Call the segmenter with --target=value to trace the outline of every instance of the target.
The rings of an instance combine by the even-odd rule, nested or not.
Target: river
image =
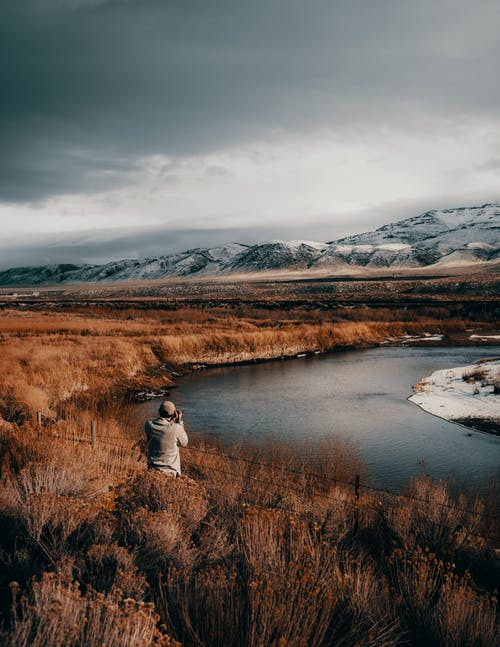
[[[183,411],[187,430],[221,437],[224,441],[282,439],[290,443],[307,441],[313,453],[320,439],[335,435],[356,443],[364,460],[368,477],[372,484],[402,490],[409,478],[425,472],[435,478],[451,480],[470,491],[481,490],[487,481],[500,474],[500,439],[441,419],[425,412],[406,400],[412,393],[412,385],[437,369],[470,364],[485,356],[500,356],[500,346],[483,347],[382,347],[249,365],[208,369],[179,379],[177,388],[170,396]],[[143,417],[154,416],[159,402],[152,401],[140,405],[138,413]]]

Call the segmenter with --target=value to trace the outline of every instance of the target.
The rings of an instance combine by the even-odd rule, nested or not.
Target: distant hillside
[[[20,286],[65,283],[156,279],[167,277],[207,276],[224,274],[281,270],[333,269],[344,267],[385,267],[394,269],[496,260],[500,258],[500,205],[486,204],[482,206],[429,211],[418,216],[388,224],[371,232],[350,236],[327,243],[304,241],[270,241],[249,246],[236,243],[214,248],[198,248],[154,258],[121,260],[99,265],[56,264],[37,267],[19,267],[0,272],[0,286]]]

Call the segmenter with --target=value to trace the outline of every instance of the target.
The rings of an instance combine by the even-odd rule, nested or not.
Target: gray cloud
[[[500,157],[498,158],[490,158],[484,162],[477,165],[476,166],[477,169],[481,171],[495,171],[499,169],[500,169]]]
[[[134,228],[76,232],[63,236],[49,236],[23,241],[16,241],[15,245],[0,246],[0,269],[23,266],[33,266],[56,263],[100,263],[127,258],[137,258],[154,257],[197,247],[216,247],[232,242],[250,244],[264,240],[283,238],[283,231],[276,227],[261,227],[240,228],[210,228],[168,229],[164,227]],[[304,234],[303,229],[291,226],[285,234],[293,238],[295,234]],[[324,239],[332,229],[323,227]]]
[[[141,157],[158,153],[179,158],[237,145],[276,129],[305,133],[323,126],[334,130],[387,127],[418,131],[441,119],[451,122],[466,118],[487,119],[496,117],[500,96],[500,85],[491,81],[497,77],[500,43],[497,34],[500,6],[496,0],[456,0],[405,2],[399,0],[273,1],[196,0],[8,0],[0,7],[0,78],[3,96],[0,105],[0,201],[34,201],[58,194],[101,191],[128,182]]]

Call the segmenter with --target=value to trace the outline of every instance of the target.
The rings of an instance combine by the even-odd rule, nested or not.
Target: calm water
[[[376,348],[246,366],[211,369],[180,379],[172,397],[183,411],[187,430],[218,435],[225,440],[283,438],[289,441],[308,441],[312,452],[319,439],[334,435],[356,442],[364,459],[370,481],[383,487],[402,488],[410,476],[421,474],[423,469],[435,478],[452,478],[471,489],[480,488],[488,478],[500,473],[500,439],[453,424],[431,415],[405,399],[412,393],[412,384],[437,369],[470,364],[482,357],[500,355],[500,346],[484,348],[471,347],[449,348]],[[154,414],[159,402],[140,404],[140,414],[145,417]]]

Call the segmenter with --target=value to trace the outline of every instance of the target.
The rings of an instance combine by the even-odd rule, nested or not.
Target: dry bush
[[[82,595],[76,582],[61,578],[51,573],[45,573],[39,582],[34,582],[29,599],[21,601],[11,631],[4,634],[4,644],[13,647],[57,647],[63,645],[67,647],[99,647],[105,645],[109,647],[135,647],[139,645],[163,645],[167,647],[173,647],[177,644],[167,636],[160,634],[156,627],[158,618],[155,614],[153,605],[137,602],[130,598],[126,599],[118,592],[107,595],[89,590],[86,595]]]
[[[476,499],[472,504],[460,495],[456,501],[449,495],[447,485],[441,481],[433,482],[429,477],[422,477],[411,482],[407,497],[393,498],[387,505],[385,516],[387,523],[400,543],[412,548],[418,546],[425,547],[450,557],[460,548],[482,545],[473,535],[481,532],[481,515],[484,509],[483,503]],[[470,513],[462,510],[470,510]]]
[[[319,505],[324,508],[330,498],[334,505],[343,505],[348,495],[337,484],[336,479],[351,478],[354,473],[364,473],[358,446],[335,438],[323,443],[315,454],[309,456],[299,447],[291,447],[282,442],[270,442],[258,445],[248,444],[237,444],[228,448],[219,448],[202,441],[198,441],[186,448],[183,460],[187,472],[202,482],[210,495],[210,499],[218,509],[235,510],[243,504],[257,504],[269,507],[287,508],[298,511],[313,510]]]
[[[439,598],[439,592],[444,579],[446,566],[432,553],[425,552],[418,547],[414,552],[406,552],[398,549],[391,557],[389,561],[392,570],[394,586],[398,596],[397,600],[400,606],[405,622],[412,632],[415,639],[423,644],[432,644],[433,628],[433,614],[434,608]]]
[[[5,530],[3,527],[2,538],[2,543],[6,544],[5,548],[0,548],[0,585],[5,590],[9,582],[16,581],[24,584],[30,581],[35,573],[39,572],[40,564],[39,555],[33,551],[31,546],[27,545],[22,545],[19,539],[13,544],[10,542],[5,542]],[[0,517],[0,524],[4,526],[12,520]],[[14,526],[9,530],[16,532],[17,528]]]
[[[472,383],[484,380],[487,376],[487,372],[485,368],[477,367],[470,370],[463,372],[462,377],[463,381]]]
[[[87,525],[98,512],[94,502],[90,502],[49,492],[37,494],[30,494],[20,502],[17,511],[17,520],[25,534],[42,553],[49,562],[54,565],[72,551],[72,547],[79,542],[78,532],[84,533]]]
[[[419,548],[412,552],[396,551],[390,560],[396,590],[403,617],[411,632],[412,640],[417,644],[424,644],[448,647],[459,647],[463,645],[475,645],[483,647],[495,647],[499,626],[496,605],[496,599],[477,590],[469,574],[459,577],[455,571],[455,564],[445,563],[432,553]]]
[[[110,593],[117,590],[121,591],[124,597],[142,601],[150,589],[144,576],[140,574],[135,564],[133,555],[123,547],[119,546],[115,543],[109,544],[95,544],[90,547],[86,554],[82,569],[81,580],[93,588],[104,593]]]
[[[497,599],[484,593],[478,593],[469,575],[458,577],[453,571],[445,574],[444,582],[441,588],[439,600],[436,606],[434,617],[434,633],[436,637],[436,642],[445,647],[461,647],[465,645],[485,647],[496,647],[500,631],[500,624],[497,612]]]
[[[21,469],[17,475],[13,475],[5,482],[0,495],[3,512],[18,529],[20,537],[26,537],[44,556],[53,566],[60,559],[71,553],[72,547],[78,540],[88,533],[88,529],[93,520],[106,505],[106,497],[94,498],[101,488],[101,481],[96,479],[91,472],[85,469],[85,463],[76,462],[72,464],[67,460],[62,460],[60,465],[49,454],[44,462],[29,463]]]
[[[28,463],[42,460],[42,454],[37,446],[29,442],[29,439],[24,438],[18,434],[12,433],[14,431],[8,428],[0,429],[0,478],[12,477],[19,473]]]
[[[331,482],[340,481],[345,483],[353,481],[353,475],[358,475],[362,478],[365,473],[365,468],[360,449],[359,444],[353,441],[335,436],[320,440],[317,450],[311,455],[310,450],[302,452],[302,456],[299,468],[306,472],[310,472],[320,476],[324,481],[327,488],[331,486]]]
[[[98,443],[93,451],[95,460],[114,485],[127,480],[134,479],[143,469],[143,465],[139,464],[140,457],[140,453],[132,446],[109,445],[105,443]]]
[[[236,548],[234,538],[235,532],[234,519],[232,515],[227,516],[222,512],[218,515],[211,516],[209,520],[202,523],[196,537],[196,564],[211,566],[224,562],[228,563],[232,561]]]
[[[180,519],[182,523],[190,527],[194,527],[206,516],[208,508],[207,495],[203,487],[195,481],[187,476],[173,477],[156,470],[143,470],[135,479],[125,485],[120,489],[117,504],[118,508],[132,511],[142,507],[152,512],[168,511],[171,515]]]
[[[346,605],[345,614],[351,618],[351,627],[348,633],[348,638],[343,637],[343,643],[378,645],[386,647],[393,645],[401,645],[403,634],[398,618],[387,578],[376,566],[372,559],[362,553],[355,558],[345,554],[341,565],[343,586]]]
[[[107,545],[114,543],[118,540],[120,532],[119,521],[114,511],[115,501],[114,493],[110,492],[107,496],[100,498],[97,513],[91,519],[87,520],[85,529],[88,540],[88,545],[100,544]]]
[[[202,645],[206,647],[243,647],[252,645],[247,635],[245,590],[235,567],[220,565],[206,567],[194,572],[190,569],[183,569],[172,565],[161,580],[158,593],[157,606],[168,633],[187,646]],[[260,641],[254,645],[266,643]]]
[[[182,518],[177,514],[165,510],[153,511],[140,508],[136,511],[124,514],[122,519],[123,537],[129,546],[136,551],[136,560],[142,570],[160,572],[166,568],[171,561],[185,565],[192,564],[196,558],[193,549],[189,532]]]
[[[8,386],[0,396],[0,420],[3,420],[7,422],[22,425],[32,418],[31,408],[25,403],[18,401],[14,395],[12,387]]]
[[[389,645],[399,644],[401,635],[391,601],[388,583],[367,558],[355,560],[324,540],[318,526],[313,527],[299,519],[275,512],[251,510],[242,520],[239,528],[241,547],[246,562],[250,623],[247,644],[294,645],[326,644],[331,645],[360,644]]]
[[[249,644],[281,645],[299,645],[320,644],[324,639],[328,630],[335,605],[339,603],[343,593],[336,585],[334,577],[337,565],[335,552],[328,547],[315,542],[308,526],[299,520],[288,518],[277,512],[251,510],[242,521],[239,528],[241,547],[249,571],[247,583],[250,609]]]
[[[50,459],[42,463],[32,463],[23,468],[19,473],[15,481],[18,499],[21,503],[32,495],[39,495],[43,493],[49,493],[66,496],[84,496],[93,493],[94,489],[88,473],[77,463],[72,465],[67,463],[59,464]]]

